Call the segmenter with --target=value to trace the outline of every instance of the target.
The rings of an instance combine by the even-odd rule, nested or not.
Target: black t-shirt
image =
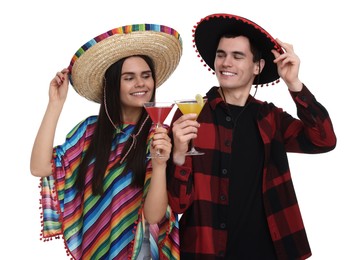
[[[273,245],[267,224],[263,203],[262,194],[262,174],[264,159],[264,154],[263,143],[258,128],[256,119],[258,103],[251,103],[244,108],[239,106],[228,105],[234,125],[231,161],[231,172],[229,182],[229,196],[228,227],[227,259],[238,260],[271,260],[276,259],[275,251]]]

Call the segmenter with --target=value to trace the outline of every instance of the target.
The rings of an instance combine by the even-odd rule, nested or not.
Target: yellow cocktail
[[[200,95],[198,94],[195,99],[183,100],[176,100],[175,102],[182,113],[183,114],[195,113],[198,117],[202,110],[204,105],[206,101],[206,98],[204,98]],[[196,150],[193,144],[193,139],[191,139],[191,147],[190,151],[187,152],[186,155],[203,155],[204,153]]]
[[[178,101],[177,105],[179,109],[180,109],[183,114],[195,113],[195,114],[199,115],[202,109],[204,104],[200,104],[196,101],[190,100],[186,100],[188,101]]]

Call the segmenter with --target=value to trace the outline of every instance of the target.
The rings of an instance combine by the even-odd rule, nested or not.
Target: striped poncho
[[[148,161],[144,188],[131,188],[132,172],[123,172],[124,164],[119,163],[120,154],[129,136],[133,131],[135,125],[124,125],[122,132],[116,133],[113,140],[109,166],[112,170],[106,172],[104,179],[104,195],[92,196],[91,179],[90,173],[86,178],[86,185],[83,193],[78,192],[75,186],[76,175],[81,159],[88,147],[94,131],[97,120],[97,116],[91,116],[78,124],[67,136],[65,143],[54,148],[53,165],[53,172],[51,176],[41,179],[41,200],[43,225],[42,236],[46,240],[52,237],[62,236],[64,240],[68,253],[72,259],[136,259],[142,243],[143,235],[142,205],[148,190],[152,171],[150,161]],[[150,239],[152,259],[179,259],[178,219],[168,206],[164,219],[158,225],[150,225]]]

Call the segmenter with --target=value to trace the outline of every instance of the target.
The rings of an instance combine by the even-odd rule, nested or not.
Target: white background
[[[182,59],[178,68],[168,81],[157,90],[158,100],[173,100],[205,92],[216,83],[215,77],[202,66],[192,46],[192,27],[203,17],[212,13],[228,12],[243,16],[258,23],[272,35],[292,44],[301,59],[300,78],[328,110],[333,121],[338,140],[337,147],[334,151],[320,155],[289,154],[290,165],[299,202],[313,254],[312,259],[361,259],[362,230],[360,166],[361,154],[360,98],[361,88],[361,14],[357,5],[358,1],[289,1],[268,0],[252,1],[230,0],[163,1],[121,1],[66,0],[60,1],[1,1],[0,8],[1,47],[0,116],[0,162],[1,170],[0,201],[0,259],[67,259],[61,240],[43,243],[40,239],[39,179],[30,175],[29,160],[33,142],[47,104],[49,82],[56,72],[67,66],[76,50],[84,43],[107,30],[133,23],[155,23],[168,25],[178,30],[182,37],[184,46]],[[68,98],[58,125],[55,144],[62,143],[66,134],[79,121],[92,114],[98,114],[98,105],[81,97],[70,87]],[[295,109],[284,83],[259,89],[256,97],[282,107],[294,115]]]

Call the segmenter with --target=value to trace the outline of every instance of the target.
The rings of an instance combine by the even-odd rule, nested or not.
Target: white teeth
[[[236,74],[235,73],[227,72],[221,72],[222,76],[223,75],[231,76]]]
[[[130,95],[138,96],[143,95],[147,92],[135,92],[137,93],[133,93]]]

